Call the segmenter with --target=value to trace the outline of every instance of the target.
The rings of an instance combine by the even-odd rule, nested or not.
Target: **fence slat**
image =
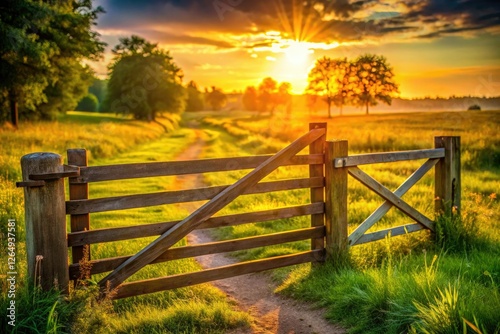
[[[108,288],[113,289],[129,277],[146,265],[150,263],[165,251],[180,240],[199,225],[247,190],[279,167],[283,162],[288,160],[294,156],[315,140],[325,134],[325,129],[316,129],[309,132],[295,141],[272,157],[267,160],[235,183],[225,189],[204,205],[174,227],[170,229],[138,253],[133,256],[100,281],[101,292],[105,292]]]
[[[116,241],[160,235],[181,221],[173,221],[167,222],[135,226],[112,228],[98,229],[72,233],[68,233],[68,247],[82,245]],[[324,213],[324,202],[319,202],[310,204],[299,206],[245,213],[214,217],[209,219],[198,226],[198,229],[232,226],[249,223],[267,221],[307,215]]]
[[[430,149],[406,151],[377,153],[354,155],[335,158],[334,164],[336,168],[345,167],[350,167],[360,165],[382,163],[423,159],[431,159],[444,157],[446,151],[442,148],[437,148],[435,149]]]
[[[319,138],[310,145],[309,150],[310,154],[324,154],[326,137],[326,130],[324,135]],[[312,203],[317,202],[324,202],[324,187],[320,188],[311,188],[310,193],[310,199]],[[309,167],[309,177],[319,177],[324,178],[324,164],[311,164]],[[325,217],[324,213],[317,214],[311,215],[311,226],[324,226],[325,222]],[[324,237],[311,240],[311,249],[324,249],[325,245]],[[327,123],[311,123],[308,129],[312,130],[318,128],[322,128],[327,129]]]
[[[362,237],[357,240],[354,244],[355,245],[371,242],[383,239],[390,234],[392,236],[396,236],[411,233],[425,229],[425,226],[420,224],[416,223],[414,224],[409,224],[402,226],[386,229],[363,235]]]
[[[393,206],[390,201],[386,201],[380,206],[366,219],[350,234],[348,239],[349,245],[353,245],[357,243],[356,241],[361,238],[363,234],[383,217]],[[435,166],[439,159],[431,159],[427,161],[420,167],[406,180],[394,192],[395,196],[401,197],[429,171]]]
[[[71,149],[67,151],[68,163],[70,165],[82,167],[88,166],[88,159],[86,149]],[[71,232],[85,231],[90,229],[90,217],[88,213],[83,213],[85,214],[71,215],[70,219]],[[69,200],[80,200],[89,198],[89,188],[88,184],[72,184],[70,181],[69,188]],[[89,244],[81,244],[76,246],[72,247],[72,263],[77,263],[85,258],[85,247],[87,254],[87,261],[89,261],[91,257]]]
[[[431,230],[434,230],[434,222],[429,219],[412,207],[399,197],[397,196],[377,181],[370,177],[369,175],[362,171],[357,167],[349,167],[349,174],[373,191],[385,199],[389,201],[396,207],[411,218]]]
[[[173,289],[212,281],[236,276],[288,266],[310,262],[317,262],[317,259],[322,257],[322,250],[315,250],[295,254],[235,264],[192,273],[175,275],[167,277],[151,279],[128,283],[121,284],[112,298],[117,299],[162,291],[168,289]]]
[[[130,195],[93,199],[68,201],[66,204],[66,210],[68,214],[77,214],[120,210],[145,207],[187,202],[208,200],[213,198],[218,194],[228,188],[228,186],[217,186],[194,189],[162,192],[147,194]],[[296,189],[324,187],[324,179],[320,177],[315,178],[310,178],[287,180],[264,182],[257,184],[245,190],[242,195],[256,194],[277,191]]]
[[[228,171],[255,168],[267,160],[272,155],[258,156],[208,159],[188,161],[155,162],[143,163],[123,164],[106,166],[93,166],[80,169],[80,177],[74,179],[72,183],[83,183],[149,177],[169,176],[213,172]],[[324,163],[324,157],[320,154],[313,154],[309,155],[299,155],[291,158],[283,162],[282,166],[296,165],[319,164]]]
[[[171,248],[166,251],[151,263],[151,264],[186,258],[218,253],[230,252],[291,242],[314,238],[324,237],[325,231],[323,226],[270,234],[252,237],[195,245]],[[95,260],[91,262],[91,273],[92,275],[113,270],[132,256],[122,256],[118,257]],[[70,277],[78,277],[80,270],[80,264],[74,264],[69,267],[70,273]]]

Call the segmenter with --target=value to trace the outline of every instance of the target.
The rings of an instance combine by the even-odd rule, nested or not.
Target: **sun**
[[[309,61],[309,56],[312,52],[309,47],[308,43],[293,41],[283,51],[288,62],[294,65],[300,65],[304,64]]]

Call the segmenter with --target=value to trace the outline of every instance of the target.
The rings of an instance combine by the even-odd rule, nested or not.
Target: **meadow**
[[[309,122],[328,122],[328,138],[348,139],[351,153],[432,148],[435,135],[455,135],[462,136],[462,166],[463,218],[452,221],[439,221],[439,233],[420,232],[353,247],[348,260],[343,266],[322,265],[318,266],[304,265],[277,270],[272,273],[279,285],[278,292],[327,308],[329,320],[343,324],[351,333],[499,333],[500,285],[500,211],[496,194],[500,188],[500,136],[498,132],[500,112],[443,112],[334,117],[331,121],[321,117],[282,116],[268,117],[246,112],[212,112],[184,113],[182,123],[198,122],[205,145],[201,158],[275,153],[305,132]],[[94,300],[96,276],[74,291],[68,303],[59,299],[56,293],[41,293],[26,279],[25,251],[20,241],[18,254],[21,283],[19,288],[22,307],[20,332],[36,332],[35,325],[43,323],[47,332],[152,333],[166,331],[177,333],[222,333],[231,328],[248,325],[251,319],[226,300],[223,294],[207,284],[113,302],[97,304]],[[29,123],[17,131],[7,128],[0,129],[0,136],[4,150],[0,158],[0,216],[3,222],[13,218],[18,222],[18,236],[24,238],[22,190],[14,188],[13,182],[20,179],[19,158],[24,154],[36,151],[50,151],[63,154],[66,148],[85,147],[90,149],[90,165],[130,162],[171,160],[196,140],[193,129],[185,128],[174,129],[178,119],[166,120],[164,125],[142,123],[109,115],[70,113],[55,123]],[[187,213],[178,207],[157,207],[91,215],[92,228],[141,224],[180,218]],[[288,206],[308,201],[309,192],[304,190],[241,197],[222,210],[220,214]],[[311,224],[307,218],[300,218],[223,228],[213,232],[216,238],[229,239],[305,227]],[[351,231],[383,201],[351,178],[349,185],[349,227]],[[172,189],[176,185],[172,178],[103,184],[91,188],[91,197]],[[419,166],[418,162],[371,165],[363,169],[392,190]],[[433,174],[425,176],[404,198],[422,212],[433,218]],[[94,245],[91,250],[93,258],[132,254],[146,245],[151,238],[142,240]],[[310,242],[295,242],[287,244],[254,249],[233,254],[244,260],[254,259],[306,250]],[[194,260],[180,260],[173,263],[150,266],[133,277],[144,278],[200,269]],[[204,181],[209,185],[230,184],[246,173],[204,174]],[[270,175],[267,179],[284,179],[306,174],[306,167],[284,167]],[[373,229],[409,223],[408,219],[393,209]],[[6,285],[2,282],[2,309],[6,303]],[[2,252],[1,267],[4,273],[6,261]],[[170,131],[165,133],[165,123]]]

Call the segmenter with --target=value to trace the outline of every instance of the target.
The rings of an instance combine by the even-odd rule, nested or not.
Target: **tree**
[[[204,106],[202,93],[198,90],[198,86],[197,85],[194,81],[190,81],[186,86],[187,94],[186,111],[199,111],[203,110]]]
[[[291,94],[290,92],[292,87],[290,83],[288,82],[283,82],[279,84],[277,93],[276,97],[276,101],[278,105],[289,105],[291,101]]]
[[[258,96],[257,89],[253,86],[250,86],[246,87],[245,91],[242,97],[242,101],[244,108],[248,111],[254,111],[258,110],[259,105],[258,104]]]
[[[394,80],[393,68],[388,64],[386,58],[382,56],[370,54],[359,56],[354,64],[353,73],[354,79],[353,97],[356,104],[361,106],[365,106],[366,114],[369,115],[369,106],[375,106],[380,101],[390,105],[392,101],[392,95],[399,92],[398,87]]]
[[[74,1],[66,0],[56,1],[5,0],[0,9],[0,78],[0,118],[5,119],[10,114],[11,122],[17,127],[19,114],[29,118],[37,117],[50,118],[54,111],[73,109],[80,98],[85,95],[90,81],[89,68],[81,64],[84,59],[96,59],[102,54],[105,44],[99,41],[98,34],[92,30],[98,15],[103,12],[101,7],[93,8],[91,0]]]
[[[82,111],[87,111],[94,112],[98,111],[98,109],[99,103],[97,98],[94,94],[90,93],[80,100],[75,110]]]
[[[270,77],[267,77],[263,79],[258,88],[258,94],[259,112],[265,112],[270,111],[271,117],[274,113],[274,110],[277,105],[277,101],[275,95],[277,90],[278,84],[275,80]]]
[[[213,110],[219,110],[224,106],[227,101],[227,97],[222,91],[222,90],[214,86],[212,86],[210,91],[206,89],[205,92],[205,98],[206,102],[210,105]]]
[[[328,106],[328,117],[331,118],[331,105],[333,103],[340,107],[340,114],[342,114],[342,108],[348,101],[350,95],[350,87],[351,83],[350,76],[350,63],[346,58],[342,59],[332,59],[326,56],[317,60],[314,67],[310,72],[308,76],[309,83],[305,93],[312,95],[320,95]]]
[[[105,109],[122,114],[131,114],[137,119],[155,121],[157,116],[164,112],[179,113],[185,110],[186,92],[182,84],[183,75],[181,70],[174,62],[168,51],[160,50],[157,44],[153,44],[138,36],[133,35],[129,38],[120,38],[120,42],[112,51],[114,55],[113,63],[109,65],[110,76],[105,104]]]

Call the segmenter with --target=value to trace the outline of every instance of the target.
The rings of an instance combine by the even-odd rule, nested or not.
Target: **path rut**
[[[238,308],[250,314],[254,320],[250,328],[236,329],[229,334],[310,334],[314,333],[321,334],[343,334],[345,330],[328,322],[324,318],[324,311],[316,309],[305,303],[282,297],[274,293],[276,285],[266,273],[254,273],[216,281],[212,284],[222,290],[230,299],[234,300]],[[204,269],[232,264],[237,262],[234,258],[221,254],[213,254],[195,258]],[[204,186],[202,175],[178,175],[175,181],[176,189],[199,188]],[[193,160],[199,158],[204,146],[204,142],[201,138],[199,129],[194,129],[197,134],[197,141],[178,156],[176,160]],[[214,241],[207,230],[195,230],[187,236],[188,244],[200,244]],[[191,213],[199,207],[201,203],[189,203],[182,206]]]

